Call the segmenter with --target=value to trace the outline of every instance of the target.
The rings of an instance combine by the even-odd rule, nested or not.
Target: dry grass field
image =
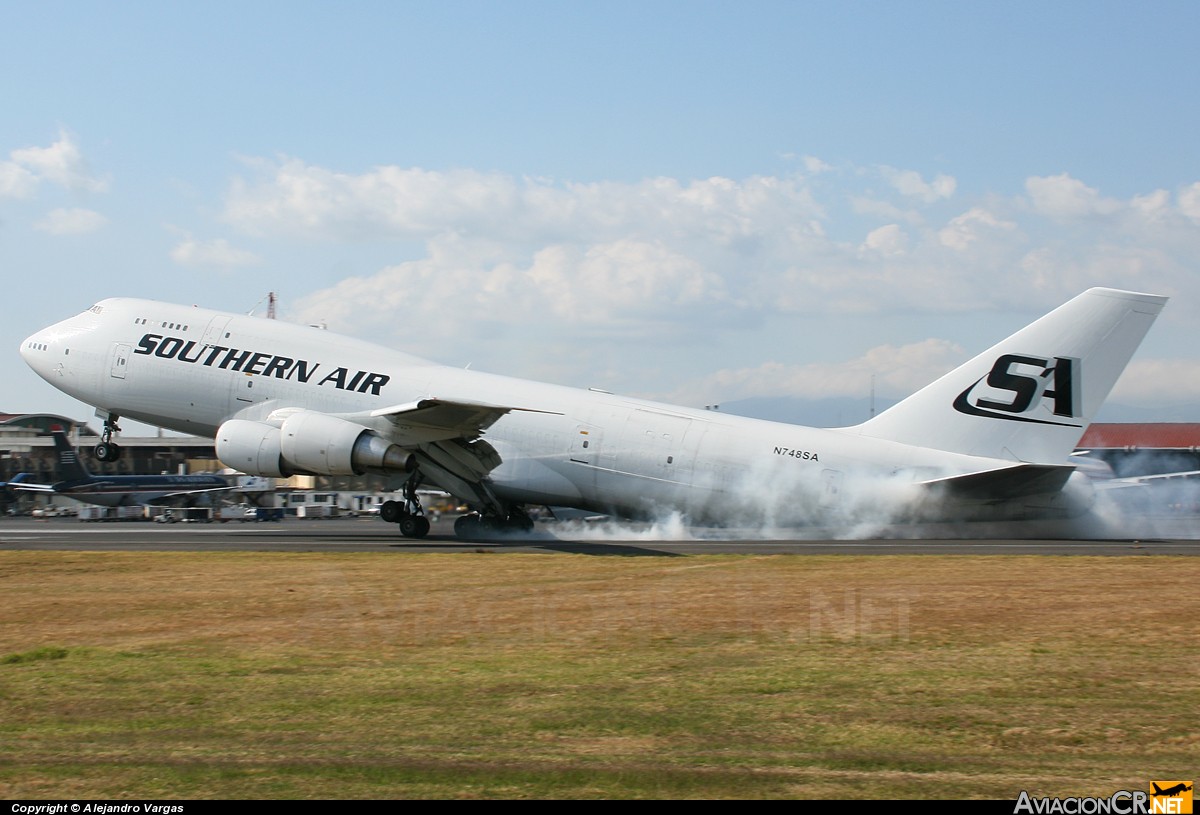
[[[0,553],[0,798],[1009,798],[1024,790],[1043,795],[1106,795],[1117,789],[1145,789],[1152,778],[1194,778],[1200,753],[1198,641],[1200,558],[736,556],[637,558],[526,554],[335,554],[20,552]]]

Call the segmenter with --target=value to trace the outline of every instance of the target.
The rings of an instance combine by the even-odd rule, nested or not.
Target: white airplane
[[[315,328],[141,299],[105,299],[76,316],[32,334],[20,348],[26,362],[54,387],[97,408],[105,427],[96,455],[110,459],[119,453],[113,438],[120,416],[216,440],[217,454],[227,466],[255,476],[389,474],[403,480],[405,501],[386,504],[380,514],[408,537],[423,537],[430,529],[415,492],[422,484],[448,491],[475,511],[456,522],[456,533],[467,538],[532,527],[525,506],[558,506],[628,517],[660,516],[674,510],[693,523],[788,526],[852,522],[866,512],[895,522],[1062,518],[1083,514],[1091,504],[1093,488],[1069,455],[1168,298],[1093,287],[883,413],[854,428],[815,429],[657,403],[593,389],[581,390],[437,365],[406,354]]]

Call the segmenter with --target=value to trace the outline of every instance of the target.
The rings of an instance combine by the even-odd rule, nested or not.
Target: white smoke
[[[595,542],[616,542],[685,541],[702,539],[695,534],[696,530],[688,526],[682,514],[677,511],[669,511],[659,518],[646,522],[634,522],[609,519],[588,521],[572,520],[555,523],[546,529],[556,538],[565,540]]]
[[[648,508],[649,521],[598,520],[557,522],[542,528],[558,539],[584,541],[628,541],[858,539],[893,536],[890,531],[899,525],[934,511],[939,501],[935,494],[915,483],[912,474],[883,475],[860,473],[841,473],[821,469],[819,464],[781,457],[779,461],[763,462],[728,483],[716,483],[715,477],[701,483],[703,500],[693,500],[685,513],[666,506]]]
[[[782,457],[777,460],[759,462],[703,510],[707,519],[738,530],[739,536],[750,535],[772,539],[797,536],[798,529],[804,537],[857,539],[882,535],[891,526],[929,510],[934,496],[913,482],[912,473],[885,474],[861,472],[840,472],[821,468],[819,463]],[[713,518],[713,509],[720,514]]]
[[[1100,480],[1091,484],[1074,478],[1063,493],[1078,507],[1091,507],[1073,517],[981,521],[944,519],[953,504],[943,501],[937,493],[918,483],[913,473],[886,475],[834,473],[787,459],[762,465],[721,489],[711,486],[706,501],[692,505],[686,515],[670,508],[654,513],[647,523],[616,520],[557,523],[544,529],[559,540],[591,541],[818,540],[909,539],[1056,539],[1107,540],[1200,539],[1200,476],[1159,479],[1139,484]],[[1126,465],[1146,471],[1137,461]]]

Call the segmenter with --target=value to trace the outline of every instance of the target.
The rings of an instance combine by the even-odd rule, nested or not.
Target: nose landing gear
[[[101,440],[93,449],[93,454],[96,459],[103,462],[115,462],[121,457],[121,447],[112,441],[112,436],[116,433],[120,432],[120,428],[116,423],[118,416],[112,415],[105,419]]]

